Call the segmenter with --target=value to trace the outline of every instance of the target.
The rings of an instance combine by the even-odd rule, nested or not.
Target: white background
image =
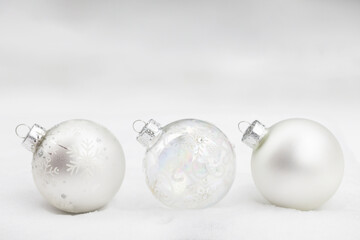
[[[292,0],[218,1],[132,1],[108,0],[0,1],[0,178],[0,239],[165,239],[328,239],[360,239],[360,152],[359,147],[360,119],[360,1],[351,0],[309,1]],[[122,144],[126,155],[127,166],[125,179],[119,192],[106,208],[88,214],[70,215],[59,211],[48,205],[38,192],[32,180],[31,167],[31,153],[22,148],[20,139],[15,136],[14,129],[18,123],[37,123],[48,129],[59,122],[74,118],[90,119],[105,126],[114,133]],[[315,120],[327,126],[338,138],[343,148],[346,161],[345,177],[337,194],[320,209],[306,212],[272,206],[263,199],[252,182],[250,171],[251,150],[241,143],[241,135],[237,130],[237,121],[257,119],[270,126],[278,121],[292,117],[302,117]],[[197,118],[212,122],[222,130],[236,146],[237,162],[237,177],[230,192],[218,205],[208,209],[185,211],[168,209],[155,199],[147,188],[142,171],[142,159],[145,149],[136,142],[131,123],[138,118],[146,120],[152,117],[164,125],[181,118]]]

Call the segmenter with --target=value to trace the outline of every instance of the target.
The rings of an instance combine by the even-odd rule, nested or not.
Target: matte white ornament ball
[[[177,208],[204,208],[212,205],[220,201],[226,194],[229,190],[234,180],[235,174],[235,155],[232,145],[227,138],[218,128],[211,124],[203,121],[192,119],[187,119],[174,122],[162,128],[157,122],[151,120],[147,123],[141,121],[144,125],[139,132],[137,140],[147,148],[145,157],[143,161],[145,175],[147,184],[155,197],[167,206]]]
[[[125,160],[123,151],[121,145],[109,130],[93,122],[86,120],[69,120],[59,124],[47,131],[38,125],[34,125],[24,139],[23,145],[29,150],[33,152],[32,171],[34,180],[37,187],[40,192],[50,204],[57,208],[67,212],[76,213],[88,212],[101,208],[111,200],[118,190],[124,178],[125,166]]]
[[[254,149],[252,154],[251,167],[253,179],[258,189],[267,200],[278,206],[303,210],[309,210],[318,208],[331,197],[335,193],[339,186],[343,177],[344,167],[344,162],[342,150],[338,142],[332,133],[319,123],[310,120],[302,119],[290,119],[279,122],[268,129],[258,121],[254,121],[246,131],[242,141]]]

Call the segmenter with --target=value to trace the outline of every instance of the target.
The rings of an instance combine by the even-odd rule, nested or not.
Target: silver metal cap
[[[261,123],[258,121],[256,120],[251,123],[243,133],[242,142],[243,142],[247,145],[253,149],[257,148],[261,142],[262,140],[266,135],[268,131],[266,127]],[[240,122],[239,125],[239,130],[242,132],[240,129],[240,124],[243,122]]]
[[[24,124],[21,124],[17,126],[15,130],[17,136],[24,139],[22,145],[28,150],[35,153],[36,147],[42,138],[46,134],[46,130],[44,128],[37,124],[34,124],[31,128],[28,126]],[[19,127],[21,127],[22,126],[28,128],[28,133],[24,136],[19,135]]]
[[[135,120],[133,124],[133,128],[136,132],[140,133],[139,134],[136,139],[140,143],[147,148],[151,146],[154,140],[155,139],[160,135],[161,131],[161,126],[159,123],[152,119],[150,119],[147,123],[141,120]],[[140,130],[135,126],[139,124],[140,123],[143,125],[141,129],[142,130]]]

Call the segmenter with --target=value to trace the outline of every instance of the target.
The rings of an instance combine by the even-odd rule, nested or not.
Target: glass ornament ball
[[[24,139],[23,145],[29,150],[33,152],[32,171],[35,183],[39,191],[50,204],[61,210],[72,213],[82,213],[96,210],[104,206],[112,199],[119,189],[124,177],[125,169],[125,158],[122,148],[120,144],[110,131],[96,123],[86,120],[69,120],[59,124],[47,131],[43,128],[35,124]]]
[[[162,128],[155,120],[150,120],[139,133],[137,140],[147,148],[143,163],[144,170],[147,184],[154,196],[164,204],[170,207],[179,208],[204,208],[212,205],[220,201],[228,192],[235,178],[235,154],[232,145],[222,131],[213,125],[204,121],[192,119],[186,119],[171,123]]]
[[[334,135],[326,128],[322,125],[311,120],[303,119],[288,119],[279,122],[268,128],[256,120],[250,125],[244,134],[243,141],[253,149],[251,164],[252,175],[256,186],[263,196],[270,202],[278,206],[303,210],[311,210],[319,207],[334,195],[342,180],[344,171],[344,160],[341,147]]]

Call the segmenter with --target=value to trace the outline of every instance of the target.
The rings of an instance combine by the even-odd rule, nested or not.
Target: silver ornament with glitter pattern
[[[344,169],[344,162],[342,150],[338,142],[332,133],[319,123],[305,119],[289,119],[277,123],[269,128],[267,128],[258,121],[254,121],[247,129],[244,133],[242,141],[253,149],[251,164],[252,176],[257,187],[264,197],[273,204],[283,207],[293,208],[301,210],[309,210],[317,208],[329,199],[337,190],[342,180]]]
[[[101,208],[111,200],[118,190],[124,178],[125,166],[125,160],[123,151],[121,146],[117,139],[105,128],[93,122],[86,120],[70,120],[61,123],[55,126],[48,131],[36,124],[31,128],[29,132],[24,138],[23,144],[26,148],[34,153],[33,157],[32,166],[33,177],[37,187],[46,200],[57,208],[67,212],[76,213],[88,212]]]
[[[140,121],[144,126],[138,131],[134,128],[139,134],[137,140],[144,145],[147,149],[145,157],[143,161],[144,169],[147,184],[155,197],[169,207],[182,208],[204,208],[213,205],[222,199],[229,190],[234,180],[235,174],[235,155],[232,145],[224,134],[216,127],[208,122],[192,119],[187,119],[174,122],[162,128],[156,121],[151,120],[147,123]]]

